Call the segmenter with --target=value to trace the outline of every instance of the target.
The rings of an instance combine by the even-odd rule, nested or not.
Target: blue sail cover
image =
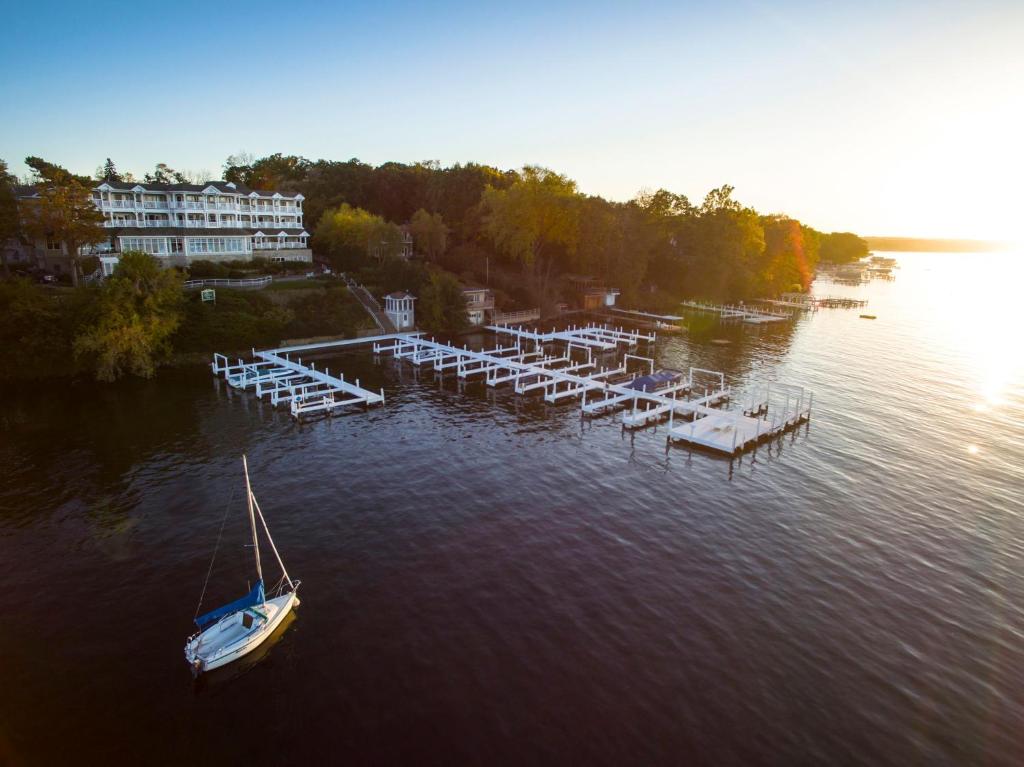
[[[248,594],[236,600],[195,618],[195,622],[199,629],[203,630],[223,616],[263,602],[265,598],[264,583],[259,579]]]
[[[670,369],[664,369],[652,374],[638,377],[630,382],[625,384],[625,387],[645,392],[653,392],[669,384],[674,383],[682,377],[682,372]]]

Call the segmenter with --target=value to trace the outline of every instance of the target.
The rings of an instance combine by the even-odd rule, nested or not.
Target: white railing
[[[271,241],[258,243],[254,242],[253,248],[261,250],[268,249],[300,249],[308,247],[306,243],[301,242],[287,241],[283,242]]]
[[[219,278],[188,280],[183,283],[184,289],[197,289],[205,287],[224,287],[258,289],[264,288],[274,280],[270,275],[257,278],[237,279]]]
[[[525,310],[511,312],[494,312],[490,321],[495,325],[504,324],[512,324],[535,321],[540,319],[540,308]]]
[[[143,228],[150,227],[170,227],[176,225],[169,221],[148,221],[144,220],[140,221],[128,219],[123,220],[115,220],[107,221],[104,225],[108,228],[137,227]]]
[[[142,207],[148,209],[165,209],[169,206],[166,200],[163,201],[145,201],[142,203]]]

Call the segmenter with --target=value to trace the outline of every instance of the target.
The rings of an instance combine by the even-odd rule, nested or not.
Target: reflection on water
[[[0,545],[6,567],[0,606],[4,686],[0,702],[0,757],[14,763],[65,764],[70,743],[79,762],[97,762],[358,763],[1021,764],[1024,669],[1024,375],[1012,304],[1023,274],[1017,256],[901,254],[897,280],[856,287],[821,285],[818,292],[869,298],[870,322],[853,310],[822,310],[783,327],[723,328],[729,346],[683,336],[658,340],[658,365],[724,370],[738,396],[767,381],[797,382],[816,392],[811,424],[732,461],[666,444],[664,426],[630,434],[611,418],[583,420],[573,405],[556,406],[353,352],[325,363],[386,392],[387,406],[303,425],[197,369],[111,387],[53,384],[6,392],[0,404]],[[302,617],[247,665],[227,668],[195,694],[181,651],[242,451],[247,453],[260,502],[291,573],[304,581]],[[244,518],[227,526],[208,600],[237,597],[251,576]]]

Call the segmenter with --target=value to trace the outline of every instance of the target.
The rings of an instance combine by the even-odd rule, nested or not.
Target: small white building
[[[470,324],[477,326],[484,324],[487,317],[487,313],[492,311],[495,305],[493,293],[489,289],[480,287],[463,287],[462,293],[466,303],[467,316]]]
[[[385,296],[385,313],[397,330],[402,331],[411,329],[415,327],[414,303],[417,298],[408,292],[395,292]]]

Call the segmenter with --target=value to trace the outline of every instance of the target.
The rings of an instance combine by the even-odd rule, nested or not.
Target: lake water
[[[816,393],[811,424],[734,461],[665,444],[665,427],[625,434],[613,416],[583,422],[575,405],[554,406],[355,353],[323,363],[387,390],[387,406],[303,425],[197,369],[111,386],[52,384],[5,392],[0,405],[0,557],[5,569],[0,600],[0,764],[864,764],[1020,764],[1024,759],[1024,352],[1018,306],[1024,271],[1016,255],[900,254],[896,280],[857,287],[818,285],[817,292],[868,298],[865,310],[823,310],[782,328],[728,328],[728,347],[681,337],[658,340],[660,365],[722,369],[737,389],[772,380],[803,384]],[[224,510],[232,503],[205,606],[241,595],[254,575],[241,496],[241,453],[247,452],[257,495],[291,574],[303,580],[297,616],[259,657],[193,682],[182,655]]]

